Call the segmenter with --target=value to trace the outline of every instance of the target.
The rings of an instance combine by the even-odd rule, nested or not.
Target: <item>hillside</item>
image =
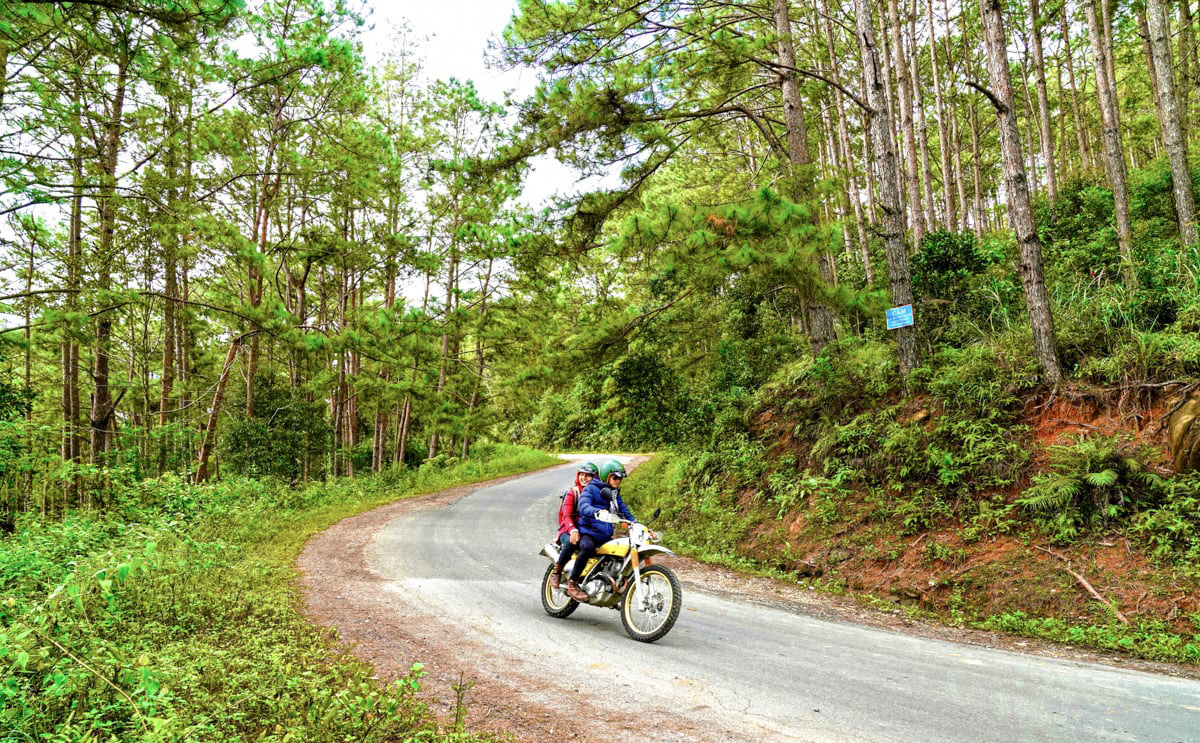
[[[1138,389],[1073,386],[1009,397],[1001,415],[986,420],[981,410],[963,410],[935,372],[929,390],[905,399],[897,395],[865,396],[821,409],[809,368],[760,392],[746,437],[713,453],[662,455],[635,474],[629,486],[641,508],[664,507],[673,544],[702,558],[855,596],[876,607],[958,625],[1000,630],[1171,661],[1200,662],[1200,518],[1193,474],[1178,474],[1169,444],[1172,419],[1180,439],[1191,438],[1192,384],[1149,384]],[[840,369],[853,379],[855,367]]]

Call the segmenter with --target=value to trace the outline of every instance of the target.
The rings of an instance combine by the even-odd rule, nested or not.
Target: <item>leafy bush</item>
[[[270,476],[297,483],[307,471],[309,478],[322,476],[332,432],[325,418],[324,404],[306,400],[300,391],[277,386],[261,381],[255,388],[255,417],[236,417],[224,426],[220,449],[222,466],[233,474],[255,477]]]

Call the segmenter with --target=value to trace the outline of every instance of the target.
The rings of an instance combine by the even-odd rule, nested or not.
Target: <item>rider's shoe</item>
[[[567,595],[576,601],[586,603],[589,599],[587,593],[582,590],[576,582],[572,581],[568,581]]]
[[[550,585],[554,590],[558,590],[560,587],[562,575],[562,568],[556,566],[550,577]]]

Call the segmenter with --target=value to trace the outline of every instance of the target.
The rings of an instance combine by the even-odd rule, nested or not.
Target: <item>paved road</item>
[[[539,604],[539,582],[547,562],[536,553],[551,531],[559,491],[571,480],[571,464],[474,492],[451,506],[408,514],[382,528],[367,551],[369,567],[387,578],[387,587],[423,611],[445,619],[444,632],[477,641],[496,667],[507,664],[567,689],[589,689],[593,700],[612,700],[651,719],[674,714],[703,730],[706,740],[933,742],[1093,741],[1200,742],[1200,682],[961,645],[822,620],[787,611],[731,601],[684,587],[684,610],[672,633],[654,645],[633,642],[624,634],[617,611],[583,606],[565,621],[547,617]],[[642,740],[694,740],[695,736],[656,736],[652,730]]]

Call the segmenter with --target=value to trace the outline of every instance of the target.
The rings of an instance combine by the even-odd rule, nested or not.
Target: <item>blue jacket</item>
[[[619,489],[612,489],[598,479],[593,479],[579,496],[577,508],[578,514],[577,524],[581,534],[590,536],[602,543],[611,539],[614,531],[614,525],[597,520],[595,516],[599,510],[607,510],[631,522],[636,520],[625,504],[620,495]]]

